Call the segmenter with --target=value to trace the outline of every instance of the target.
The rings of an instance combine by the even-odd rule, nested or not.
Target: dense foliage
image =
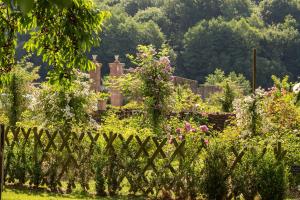
[[[300,84],[289,80],[288,76],[279,79],[276,75],[290,74],[296,80],[298,64],[295,60],[299,36],[297,20],[298,9],[296,1],[209,0],[169,0],[128,0],[102,1],[97,3],[101,9],[111,9],[113,16],[106,23],[102,38],[107,39],[100,48],[92,51],[105,52],[103,60],[123,50],[130,54],[126,59],[134,65],[124,76],[108,78],[106,90],[121,90],[128,104],[120,107],[109,106],[107,111],[96,112],[98,100],[105,102],[110,94],[92,92],[90,76],[84,72],[92,67],[85,53],[99,43],[99,37],[107,13],[95,10],[90,0],[67,0],[63,4],[50,1],[16,1],[16,6],[5,0],[0,5],[1,29],[5,35],[0,41],[1,64],[0,131],[5,134],[5,169],[4,178],[7,183],[29,184],[35,187],[43,185],[56,192],[62,188],[71,193],[79,182],[83,192],[93,191],[90,185],[93,181],[97,195],[142,194],[159,199],[229,199],[233,198],[256,199],[284,199],[290,189],[300,184],[298,175],[291,173],[293,165],[300,165]],[[25,46],[28,51],[37,53],[52,67],[49,76],[49,81],[36,86],[31,83],[37,79],[37,69],[27,62],[17,62],[15,56],[16,38],[19,31],[30,31],[30,36]],[[204,100],[186,85],[174,85],[172,58],[176,58],[177,72],[221,88],[220,92]],[[258,88],[250,95],[249,82],[245,77],[249,77],[250,51],[253,47],[260,47],[258,61],[265,68],[259,68],[258,78],[261,85],[270,85],[266,76],[273,74],[273,87],[268,89]],[[219,129],[210,121],[212,111],[233,112],[223,129]],[[178,56],[166,45],[161,45],[168,41]],[[135,49],[140,42],[153,45],[140,45]],[[286,8],[281,14],[278,8]]]
[[[114,1],[95,1],[99,7],[111,10],[113,18],[106,25],[102,34],[103,46],[93,50],[98,53],[104,64],[111,62],[114,54],[118,54],[130,66],[129,60],[124,56],[128,53],[134,53],[137,44],[152,44],[159,48],[162,43],[168,43],[175,51],[177,55],[176,61],[172,63],[176,68],[175,74],[194,79],[203,83],[206,76],[218,68],[222,69],[226,73],[233,71],[241,73],[249,79],[251,75],[252,48],[258,48],[258,84],[265,87],[273,85],[269,78],[274,74],[278,76],[289,75],[292,80],[297,80],[299,73],[299,44],[300,39],[298,22],[300,10],[297,1],[265,0],[260,1],[250,0],[228,0],[224,1],[216,0],[201,0],[197,1],[187,0],[158,0],[129,1],[123,0]]]
[[[0,50],[1,56],[0,63],[1,67],[0,82],[0,86],[8,82],[11,78],[8,73],[13,69],[16,64],[16,48],[20,41],[17,40],[17,33],[25,33],[30,34],[29,40],[24,45],[27,51],[35,53],[42,56],[44,62],[52,66],[49,74],[50,81],[62,84],[69,83],[74,77],[73,69],[76,68],[82,70],[87,71],[93,68],[93,63],[86,57],[86,53],[94,46],[98,45],[100,41],[99,35],[102,28],[103,22],[108,16],[108,12],[101,12],[95,8],[93,2],[88,0],[68,0],[63,2],[55,1],[36,1],[30,0],[13,2],[15,1],[0,0],[1,31]]]

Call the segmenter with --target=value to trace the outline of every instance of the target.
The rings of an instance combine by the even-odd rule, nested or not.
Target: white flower
[[[263,88],[259,87],[261,88],[256,89],[255,93],[258,98],[261,98],[265,96],[266,94],[266,92]]]
[[[297,94],[300,92],[300,83],[299,83],[295,85],[294,84],[293,91],[296,95]]]
[[[160,58],[160,62],[168,66],[170,65],[170,61],[168,57],[164,56]]]

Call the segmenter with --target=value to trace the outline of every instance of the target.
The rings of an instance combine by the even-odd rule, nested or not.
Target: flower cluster
[[[80,72],[76,72],[77,78],[68,89],[46,83],[42,84],[40,89],[37,89],[31,99],[30,109],[34,112],[38,113],[35,120],[41,120],[45,126],[49,126],[54,125],[62,129],[63,127],[84,124],[88,124],[93,126],[96,124],[92,118],[91,113],[97,109],[97,94],[90,90],[90,84],[88,75]]]
[[[236,119],[237,125],[241,130],[242,131],[241,135],[243,136],[247,136],[251,135],[253,131],[253,127],[254,127],[258,124],[252,124],[258,122],[260,118],[264,115],[264,110],[262,107],[261,101],[268,93],[264,91],[264,90],[260,88],[256,90],[255,95],[252,95],[237,99],[233,102],[234,112],[236,115]]]
[[[184,127],[179,127],[175,130],[177,138],[181,141],[185,140],[185,139],[189,134],[194,133],[208,133],[209,131],[209,127],[208,129],[207,125],[202,125],[198,127],[193,127],[189,122],[185,122],[184,125]],[[175,137],[172,135],[168,135],[168,142],[169,144],[173,144]],[[209,142],[208,140],[204,140],[204,142],[207,146]]]
[[[293,92],[296,94],[299,94],[300,92],[300,83],[296,83],[298,84],[295,84],[293,88]]]
[[[170,101],[170,97],[173,90],[173,86],[171,82],[170,82],[172,74],[174,70],[171,66],[171,63],[168,56],[169,50],[165,48],[158,52],[151,46],[143,46],[139,45],[137,50],[138,50],[137,56],[128,56],[131,60],[136,66],[136,77],[139,81],[140,85],[138,91],[139,96],[143,99],[144,107],[151,120],[153,128],[155,132],[159,129],[161,119],[163,119],[163,115],[169,110]]]

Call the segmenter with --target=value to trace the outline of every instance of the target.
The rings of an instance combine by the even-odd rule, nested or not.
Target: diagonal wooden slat
[[[232,164],[230,168],[229,167],[229,171],[226,177],[226,180],[229,176],[230,178],[230,176],[238,163],[240,162],[245,153],[246,148],[244,149],[239,153],[238,154]]]
[[[176,148],[175,150],[169,159],[168,163],[166,167],[169,167],[171,171],[171,172],[175,174],[176,172],[176,171],[172,166],[171,164],[177,155],[180,155],[183,159],[184,157],[184,156],[182,152],[182,148],[183,149],[185,145],[185,141],[181,142],[178,146],[178,144],[176,140],[174,140],[174,145]]]
[[[44,131],[43,129],[42,129],[38,131],[37,127],[34,127],[33,130],[34,135],[35,139],[38,144],[38,146],[39,144],[42,149],[43,147],[43,145],[41,141],[41,137]]]
[[[163,146],[161,148],[157,138],[155,137],[152,138],[152,139],[155,144],[160,155],[164,158],[166,158],[167,157],[162,148]]]
[[[100,136],[100,134],[98,133],[93,137],[91,134],[89,137],[91,141],[90,140],[90,145],[88,154],[87,155],[88,157],[92,155],[94,150],[94,146],[95,147],[98,140]]]
[[[148,159],[148,163],[147,164],[143,170],[143,173],[145,173],[151,165],[153,170],[156,174],[157,172],[157,170],[155,164],[153,163],[154,159],[158,156],[159,152],[160,154],[162,150],[162,147],[166,144],[167,140],[165,137],[162,141],[157,147],[155,151],[152,156]],[[152,140],[155,141],[155,140],[156,139]]]
[[[118,138],[121,140],[122,144],[122,145],[120,153],[122,154],[126,152],[128,154],[125,154],[131,158],[133,158],[134,157],[130,151],[129,149],[129,145],[133,140],[134,136],[133,138],[133,135],[131,135],[125,140],[123,136],[122,135],[118,135]]]
[[[69,152],[70,154],[71,150],[69,146],[69,139],[71,135],[71,133],[69,132],[65,133],[60,131],[59,133],[62,140],[62,143],[59,149],[59,151],[63,151],[63,149],[67,149],[68,153]]]
[[[111,151],[111,152],[115,152],[115,147],[114,149],[113,143],[115,140],[117,136],[117,134],[110,133],[108,138],[106,134],[103,135],[106,141],[106,143],[107,143],[105,148],[106,152]]]
[[[13,136],[13,141],[15,142],[19,142],[19,138],[18,135],[19,137],[20,128],[18,127],[15,127],[11,128],[11,129]]]
[[[48,143],[44,151],[44,152],[48,152],[51,147],[56,150],[57,148],[56,143],[55,145],[54,141],[58,133],[58,131],[54,131],[52,134],[47,130],[45,131],[48,138]]]
[[[21,131],[24,137],[24,144],[26,144],[27,143],[32,129],[30,128],[28,128],[27,132],[25,128],[21,128]]]
[[[18,137],[20,130],[20,128],[18,127],[10,127],[11,132],[13,135],[12,142],[10,146],[11,149],[13,149],[16,143],[19,143],[19,139]]]
[[[140,138],[137,136],[135,136],[136,140],[138,143],[140,147],[138,151],[135,156],[136,159],[140,157],[139,156],[142,154],[140,153],[145,153],[143,154],[147,157],[149,157],[149,154],[147,150],[146,151],[146,146],[149,142],[150,140],[150,136],[147,137],[144,141],[143,143]]]
[[[12,127],[7,126],[3,126],[4,128],[4,133],[5,141],[8,147],[9,145],[10,147],[9,136],[8,134],[11,132],[9,132],[11,128]]]

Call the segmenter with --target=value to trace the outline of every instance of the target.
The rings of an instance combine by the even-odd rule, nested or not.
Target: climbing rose
[[[205,139],[204,142],[207,146],[209,144],[209,140],[207,139]]]
[[[188,132],[190,132],[192,128],[190,123],[186,122],[185,123],[185,130]]]
[[[194,128],[192,128],[191,131],[195,133],[197,130]]]
[[[179,138],[180,141],[183,141],[185,139],[184,135],[180,135]]]
[[[181,128],[177,128],[176,131],[177,134],[180,134],[181,132]]]
[[[201,131],[204,132],[208,132],[209,130],[209,128],[205,125],[201,125],[203,126],[200,126]]]
[[[160,62],[165,65],[169,66],[170,65],[170,61],[168,57],[164,56],[160,58]]]
[[[171,135],[168,141],[169,144],[173,144],[174,137]]]

